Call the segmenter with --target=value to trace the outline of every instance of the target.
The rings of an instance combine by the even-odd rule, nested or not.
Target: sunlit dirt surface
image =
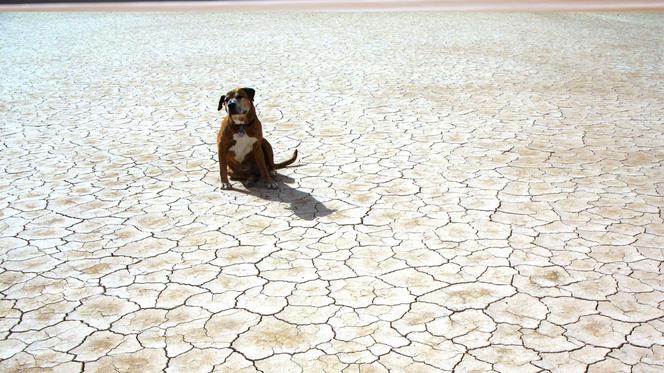
[[[203,13],[4,13],[0,22],[0,371],[192,372],[417,372],[456,371],[658,372],[664,370],[664,213],[664,90],[664,19],[662,14],[358,13],[305,13],[253,14]],[[259,114],[279,161],[299,148],[300,160],[281,172],[279,192],[234,183],[235,191],[220,191],[214,140],[221,116],[216,110],[220,94],[238,85],[256,88]]]
[[[447,0],[244,0],[198,1],[116,1],[98,2],[88,1],[67,3],[67,0],[61,0],[60,3],[9,4],[5,5],[0,4],[0,11],[83,11],[87,10],[102,11],[122,11],[201,10],[258,12],[275,11],[328,11],[337,12],[360,11],[485,11],[580,11],[619,10],[664,11],[664,0],[554,0]]]

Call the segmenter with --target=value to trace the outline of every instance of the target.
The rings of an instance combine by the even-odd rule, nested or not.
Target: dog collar
[[[238,131],[238,135],[241,136],[245,136],[248,125],[246,123],[240,124],[231,121],[232,126]]]
[[[250,121],[252,122],[240,124],[233,122],[231,117],[231,124],[238,129],[239,133],[237,133],[241,136],[245,136],[246,134],[246,129],[256,121],[254,120]]]

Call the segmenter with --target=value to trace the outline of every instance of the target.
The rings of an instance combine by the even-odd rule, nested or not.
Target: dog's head
[[[218,106],[218,111],[225,109],[227,113],[231,116],[233,123],[240,124],[246,124],[251,120],[250,116],[254,114],[254,107],[253,102],[255,94],[255,90],[251,88],[236,88],[221,96]]]

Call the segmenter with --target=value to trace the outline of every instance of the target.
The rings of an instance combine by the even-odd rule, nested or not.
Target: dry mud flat
[[[361,11],[386,11],[390,12],[409,11],[519,11],[524,12],[541,11],[664,11],[664,0],[643,0],[639,1],[619,0],[560,0],[556,1],[538,0],[530,1],[522,0],[506,1],[484,0],[275,0],[177,1],[87,2],[79,3],[62,0],[59,4],[16,4],[0,5],[0,11],[159,11],[206,10],[230,12],[310,11],[354,12]]]
[[[0,371],[131,371],[398,372],[470,371],[655,372],[664,370],[664,251],[664,172],[663,18],[661,14],[457,13],[229,14],[202,13],[60,13],[0,14],[0,140]],[[256,87],[258,110],[279,160],[300,149],[299,166],[283,170],[279,192],[259,189],[220,192],[214,141],[220,115],[215,111],[219,95],[236,84]]]

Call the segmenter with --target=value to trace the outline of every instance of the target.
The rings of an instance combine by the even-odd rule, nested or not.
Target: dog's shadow
[[[309,193],[303,192],[288,185],[294,183],[294,179],[284,175],[278,174],[275,179],[279,186],[279,190],[271,190],[264,188],[260,182],[253,186],[243,183],[245,189],[235,189],[236,192],[244,193],[271,201],[284,202],[290,204],[289,209],[293,211],[295,215],[301,219],[310,221],[318,217],[324,217],[336,211],[325,206],[324,204]]]

